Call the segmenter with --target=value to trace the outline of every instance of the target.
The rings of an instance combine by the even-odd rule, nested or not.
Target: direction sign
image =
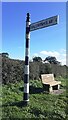
[[[46,27],[50,26],[55,25],[59,22],[59,16],[57,15],[52,17],[36,22],[31,24],[30,27],[30,31],[32,31]]]

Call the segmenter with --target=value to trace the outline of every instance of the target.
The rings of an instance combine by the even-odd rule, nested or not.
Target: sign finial
[[[28,12],[27,15],[26,21],[29,22],[30,22],[30,14]]]

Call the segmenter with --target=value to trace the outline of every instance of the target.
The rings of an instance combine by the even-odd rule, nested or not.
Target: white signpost
[[[26,106],[29,100],[29,46],[30,36],[30,32],[35,30],[47,27],[58,24],[59,20],[59,16],[58,15],[56,16],[51,17],[37,22],[30,24],[30,17],[29,13],[27,13],[26,26],[26,47],[25,60],[25,67],[24,80],[24,94],[23,99],[26,104]]]
[[[55,16],[42,20],[31,24],[30,27],[30,31],[32,31],[43,28],[47,27],[58,24],[59,20],[59,16],[57,16],[59,15]]]

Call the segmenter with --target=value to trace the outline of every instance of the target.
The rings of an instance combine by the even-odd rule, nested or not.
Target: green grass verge
[[[65,89],[65,90],[62,94],[58,95],[52,94],[48,94],[43,91],[43,87],[42,86],[41,81],[35,80],[34,81],[30,80],[30,90],[29,101],[30,99],[28,106],[26,106],[22,105],[21,101],[23,101],[23,81],[22,81],[18,83],[6,85],[2,85],[2,99],[0,99],[1,102],[2,100],[2,107],[0,104],[0,110],[2,110],[2,114],[0,115],[2,120],[22,120],[20,119],[24,120],[25,118],[25,120],[29,118],[37,119],[54,120],[68,120],[68,118],[65,117],[67,117],[66,114],[68,110],[66,106],[67,106],[66,88],[66,79],[62,78],[60,78],[61,82],[62,82],[61,89]]]

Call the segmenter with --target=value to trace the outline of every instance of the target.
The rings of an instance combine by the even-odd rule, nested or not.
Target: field
[[[6,85],[2,85],[2,98],[0,98],[0,101],[2,101],[2,107],[0,103],[0,113],[3,113],[0,116],[1,116],[1,120],[22,120],[26,119],[24,120],[31,118],[40,120],[38,119],[52,120],[50,119],[55,120],[68,120],[67,115],[66,116],[68,109],[67,110],[67,105],[66,88],[66,79],[62,78],[57,79],[60,80],[61,80],[62,84],[61,85],[61,89],[65,90],[64,91],[63,93],[58,95],[54,94],[49,94],[44,92],[46,91],[43,91],[43,88],[40,80],[30,80],[30,89],[29,102],[28,106],[24,106],[22,102],[23,100],[23,81],[22,81],[18,83],[10,84]]]

